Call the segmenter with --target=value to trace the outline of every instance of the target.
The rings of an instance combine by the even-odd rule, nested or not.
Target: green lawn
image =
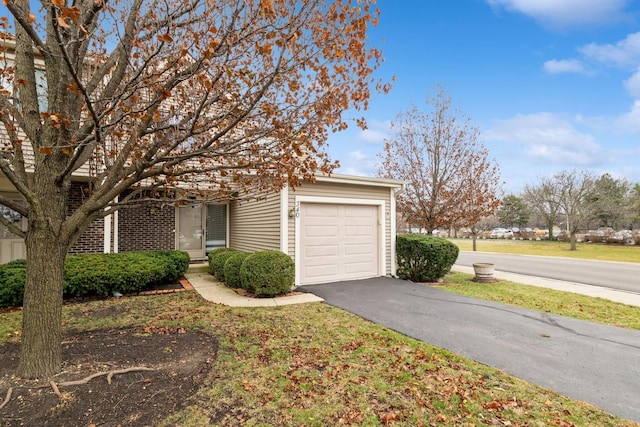
[[[628,262],[640,262],[640,246],[636,245],[631,246],[598,244],[590,243],[578,243],[576,251],[571,251],[568,242],[545,241],[505,240],[499,239],[483,240],[479,239],[477,242],[477,251],[531,255],[554,256],[566,257],[582,259],[587,259]],[[448,239],[459,247],[462,251],[472,251],[472,239]]]
[[[64,328],[75,330],[137,326],[174,326],[205,331],[218,337],[220,344],[219,353],[206,383],[190,401],[187,409],[166,416],[165,426],[316,426],[339,425],[364,426],[470,426],[491,425],[516,426],[639,426],[634,423],[617,418],[587,404],[569,399],[496,370],[374,324],[342,310],[323,304],[309,304],[268,308],[232,308],[206,302],[194,291],[168,295],[112,299],[64,306]],[[18,341],[21,312],[0,313],[0,341]],[[111,309],[122,315],[98,319],[77,314]],[[616,314],[613,323],[622,322]]]
[[[168,295],[113,299],[64,306],[64,327],[73,331],[138,326],[177,326],[204,331],[218,337],[220,346],[217,360],[205,384],[183,411],[167,415],[164,426],[315,426],[338,425],[365,426],[470,426],[491,425],[514,426],[640,426],[636,423],[620,419],[582,402],[575,401],[452,353],[394,332],[339,309],[322,304],[309,304],[268,308],[232,308],[206,302],[195,291]],[[502,281],[494,284],[479,284],[471,281],[471,274],[454,273],[446,276],[440,287],[444,290],[533,309],[627,328],[640,329],[640,308],[591,297]],[[639,262],[640,248],[580,245],[576,253],[568,252],[568,244],[552,242],[478,241],[478,250],[485,251],[563,256]],[[0,313],[0,341],[19,341],[21,312]],[[112,309],[122,314],[114,317],[94,318],[77,314]],[[464,250],[470,250],[471,242],[467,240],[452,240]]]
[[[579,294],[520,284],[507,281],[499,281],[495,283],[482,283],[472,282],[474,275],[455,272],[445,276],[443,283],[436,285],[441,289],[468,296],[517,306],[534,310],[622,327],[640,330],[640,307],[623,304],[600,298],[595,298]]]

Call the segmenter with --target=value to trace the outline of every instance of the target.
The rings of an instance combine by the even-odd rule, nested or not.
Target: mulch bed
[[[184,407],[187,399],[195,393],[207,376],[217,355],[218,343],[215,338],[206,334],[179,328],[146,328],[107,330],[67,334],[63,340],[63,372],[53,378],[55,388],[47,381],[26,381],[13,376],[18,364],[19,345],[15,343],[0,344],[0,405],[5,401],[9,387],[13,390],[9,400],[0,411],[0,426],[155,426],[160,420]],[[101,373],[82,384],[63,385],[66,382],[76,382]]]

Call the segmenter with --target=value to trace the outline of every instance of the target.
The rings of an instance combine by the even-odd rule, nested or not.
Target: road
[[[631,292],[640,294],[640,263],[630,263],[584,260],[556,257],[535,256],[479,252],[461,251],[456,262],[457,265],[470,266],[474,263],[485,262],[494,264],[496,270],[513,273],[521,274],[603,287]]]

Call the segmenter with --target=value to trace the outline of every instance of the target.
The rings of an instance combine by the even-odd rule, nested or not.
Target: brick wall
[[[175,208],[171,206],[162,206],[158,204],[153,206],[147,205],[143,207],[127,208],[118,211],[118,252],[141,250],[175,250]],[[92,222],[68,252],[72,254],[81,253],[104,253],[104,218],[98,218]],[[74,182],[71,187],[69,201],[69,213],[78,208],[82,203],[89,191],[89,184]],[[114,240],[112,235],[110,251],[114,250]]]
[[[119,252],[138,250],[171,250],[175,249],[175,235],[174,230],[176,226],[175,208],[172,206],[163,206],[159,205],[121,209],[119,215],[118,221],[119,225],[118,238],[119,236],[118,248]]]
[[[98,218],[92,222],[78,240],[71,248],[69,253],[102,253],[104,250],[104,218]],[[73,182],[70,190],[68,210],[71,213],[80,206],[90,190],[89,183],[85,183]]]

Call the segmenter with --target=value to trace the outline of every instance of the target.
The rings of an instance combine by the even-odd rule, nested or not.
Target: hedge
[[[0,265],[0,307],[8,307],[21,306],[22,304],[24,293],[24,286],[26,278],[26,261],[21,259],[19,260],[12,261],[6,264]]]
[[[238,252],[237,250],[229,248],[218,248],[208,253],[209,272],[220,280],[224,282],[224,266],[227,259]]]
[[[237,252],[232,255],[226,259],[224,266],[224,273],[225,283],[230,287],[234,288],[238,288],[242,287],[242,283],[240,275],[240,270],[243,263],[246,258],[252,254],[248,252]]]
[[[294,285],[295,279],[295,268],[293,260],[289,256],[282,252],[273,250],[264,250],[252,254],[247,257],[242,264],[240,271],[240,276],[242,287],[252,292],[259,297],[273,297],[290,291]]]
[[[92,254],[70,255],[65,258],[64,291],[65,296],[86,296],[91,295],[108,296],[117,291],[121,293],[137,292],[147,287],[159,284],[175,282],[177,278],[186,272],[189,266],[189,254],[181,251],[140,251],[115,254]],[[26,274],[26,263],[23,259],[0,266],[0,306],[18,306],[22,304]]]
[[[411,235],[397,235],[396,242],[397,273],[400,278],[404,279],[408,279],[415,282],[434,282],[444,277],[449,271],[457,259],[459,252],[459,248],[454,244],[445,239],[426,235]]]

